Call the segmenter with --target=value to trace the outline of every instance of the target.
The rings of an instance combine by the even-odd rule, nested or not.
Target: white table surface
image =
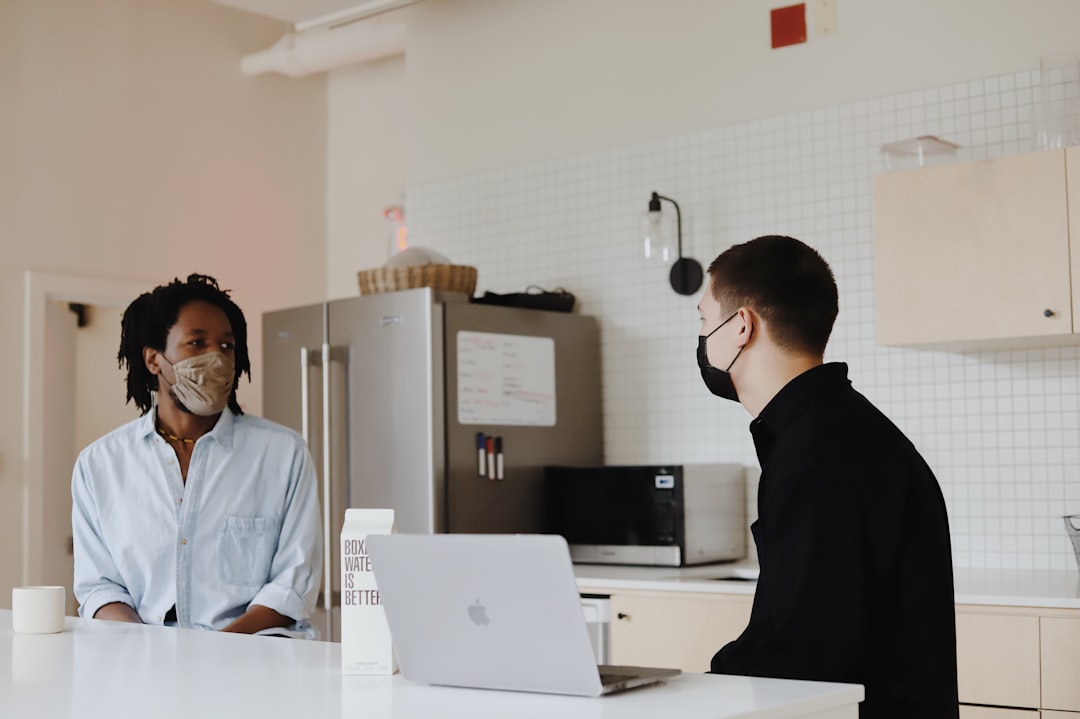
[[[336,644],[66,618],[66,631],[52,635],[22,635],[13,633],[10,610],[0,610],[0,717],[115,719],[151,717],[159,719],[218,717],[271,719],[278,717],[293,719],[344,717],[355,719],[407,719],[423,717],[601,719],[653,719],[666,716],[686,717],[776,719],[811,716],[817,719],[857,719],[857,703],[863,699],[862,686],[709,675],[683,675],[663,684],[596,699],[424,686],[395,677],[341,676],[340,645]]]
[[[955,600],[957,604],[1062,608],[1080,608],[1080,571],[1066,570],[1023,570],[954,568]],[[753,581],[717,581],[713,577],[756,568],[751,562],[678,568],[646,567],[576,564],[575,570],[578,586],[583,589],[602,590],[643,590],[753,595],[756,585]]]

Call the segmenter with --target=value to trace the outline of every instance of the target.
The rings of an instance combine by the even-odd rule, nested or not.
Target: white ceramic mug
[[[64,619],[66,592],[64,586],[25,586],[12,588],[12,623],[14,632],[28,634],[44,634],[61,632],[64,628]]]

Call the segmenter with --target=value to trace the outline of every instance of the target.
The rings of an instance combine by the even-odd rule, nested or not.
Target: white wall
[[[1040,55],[1079,48],[1080,3],[1064,0],[848,0],[840,3],[837,34],[816,36],[811,2],[809,43],[772,51],[768,43],[769,9],[784,4],[759,0],[454,0],[410,7],[405,80],[408,107],[407,178],[412,238],[480,268],[479,290],[512,291],[530,282],[566,285],[583,300],[583,311],[599,315],[603,326],[608,460],[613,462],[754,460],[742,411],[708,402],[693,366],[694,298],[679,298],[636,257],[636,235],[649,190],[661,189],[683,200],[689,251],[705,262],[729,244],[767,232],[790,232],[820,247],[838,272],[843,306],[829,359],[851,360],[854,382],[906,429],[938,470],[952,515],[958,565],[1068,568],[1074,564],[1059,514],[1080,511],[1078,413],[1075,404],[1080,364],[1075,348],[967,355],[880,349],[874,344],[870,174],[880,170],[879,144],[931,131],[962,142],[970,158],[1027,150],[1027,114]],[[349,93],[375,91],[371,82]]]
[[[271,44],[284,26],[199,0],[8,0],[0,4],[0,216],[0,326],[10,340],[0,350],[0,376],[22,378],[23,276],[26,270],[156,284],[195,271],[216,275],[245,311],[251,327],[254,383],[241,386],[241,403],[257,414],[260,408],[261,313],[268,308],[321,300],[325,293],[325,80],[321,77],[299,80],[274,77],[244,78],[239,71],[240,56]],[[12,397],[0,407],[0,606],[6,602],[6,588],[19,580],[23,463],[22,387],[16,378]]]
[[[397,12],[408,23],[407,57],[330,72],[328,82],[327,271],[330,297],[356,294],[355,272],[386,260],[388,230],[380,212],[405,187],[701,129],[749,119],[912,90],[1037,66],[1039,55],[1075,47],[1075,28],[1080,26],[1080,4],[1072,0],[909,0],[850,0],[839,4],[838,33],[815,35],[813,3],[808,4],[809,42],[775,50],[770,47],[768,11],[779,4],[766,0],[429,0]]]
[[[390,225],[382,214],[384,208],[403,199],[405,191],[406,153],[409,123],[406,107],[406,60],[400,55],[379,61],[332,71],[327,76],[328,112],[327,201],[327,288],[329,297],[355,296],[358,292],[357,271],[383,264],[389,253]]]
[[[445,178],[787,112],[896,93],[1037,66],[1040,54],[1076,47],[1080,4],[1071,0],[841,0],[836,34],[814,35],[812,2],[807,3],[810,24],[807,44],[772,50],[769,39],[769,9],[786,4],[770,0],[460,0],[448,2],[433,0],[410,8],[408,44],[408,114],[415,127],[409,138],[408,183],[412,186]]]
[[[1080,512],[1080,347],[1055,347],[965,354],[886,348],[875,344],[871,176],[882,171],[881,144],[931,133],[959,143],[958,161],[1020,153],[1033,145],[1029,115],[1041,92],[1038,69],[1019,72],[758,119],[427,184],[408,191],[414,239],[478,269],[478,288],[504,292],[528,286],[567,287],[577,295],[582,311],[601,318],[605,460],[612,464],[740,462],[753,467],[758,461],[747,429],[750,419],[741,406],[712,397],[702,385],[694,354],[700,322],[695,306],[700,296],[677,296],[667,284],[668,268],[642,258],[643,216],[650,190],[658,189],[678,199],[683,209],[684,251],[706,264],[728,245],[765,234],[792,234],[819,250],[831,265],[838,283],[840,311],[825,360],[848,362],[853,384],[903,429],[936,472],[948,507],[956,566],[1070,570],[1076,565],[1061,516]],[[674,211],[665,209],[668,232],[674,232]]]
[[[1080,4],[1072,0],[909,0],[850,0],[839,4],[838,33],[815,35],[813,3],[808,3],[809,42],[776,50],[770,48],[769,11],[778,3],[766,0],[429,0],[397,12],[408,24],[406,57],[330,72],[328,81],[327,270],[330,297],[356,294],[355,271],[380,264],[386,259],[388,231],[380,211],[405,188],[440,180],[766,116],[949,83],[1036,66],[1041,54],[1072,48],[1080,21]]]

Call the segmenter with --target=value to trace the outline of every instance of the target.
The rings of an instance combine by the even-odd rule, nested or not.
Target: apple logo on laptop
[[[475,603],[468,606],[467,612],[471,621],[476,625],[481,626],[485,626],[489,624],[489,619],[486,613],[486,607],[481,604],[478,598]]]

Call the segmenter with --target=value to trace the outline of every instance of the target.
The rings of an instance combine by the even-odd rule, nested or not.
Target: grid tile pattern
[[[750,121],[410,188],[407,197],[411,245],[430,247],[479,270],[478,291],[517,292],[531,285],[567,289],[577,296],[581,311],[601,318],[606,462],[613,464],[736,461],[757,466],[744,409],[713,397],[703,388],[695,361],[698,297],[677,296],[668,286],[666,266],[645,262],[642,250],[647,202],[653,190],[676,199],[682,208],[684,253],[706,264],[728,246],[764,234],[790,234],[817,248],[831,264],[840,289],[840,312],[826,358],[849,363],[852,383],[908,434],[938,475],[950,513],[957,567],[1071,569],[1077,565],[1060,517],[1080,513],[1080,354],[1075,347],[963,354],[879,347],[875,345],[871,176],[884,170],[881,145],[921,135],[935,135],[959,144],[958,160],[991,158],[1034,149],[1031,109],[1041,101],[1040,71],[1033,70]],[[663,204],[669,232],[675,233],[673,208]]]

